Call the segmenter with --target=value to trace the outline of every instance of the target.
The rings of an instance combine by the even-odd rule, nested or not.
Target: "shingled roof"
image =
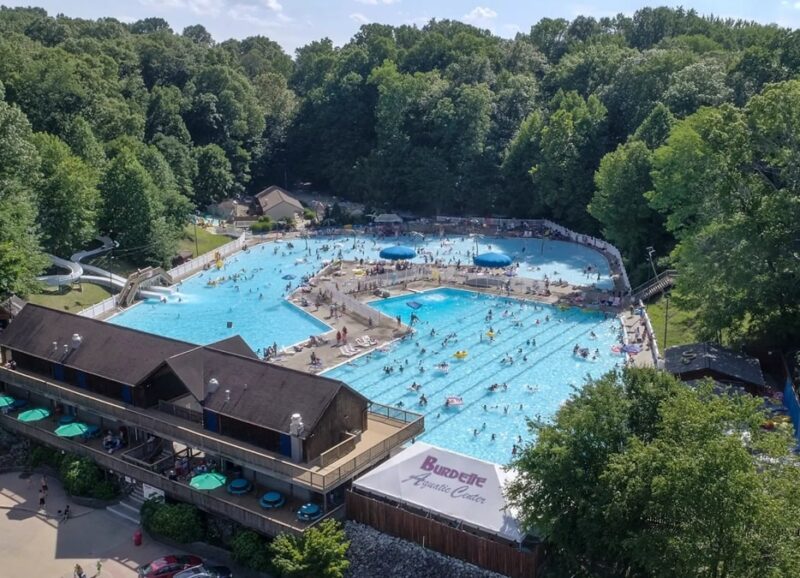
[[[172,357],[165,362],[169,368],[205,408],[223,415],[278,431],[287,432],[292,413],[302,414],[307,432],[311,432],[337,394],[348,386],[339,381],[275,365],[232,353],[206,348],[199,348]],[[208,384],[211,379],[216,379],[219,385],[215,391],[210,391]],[[359,397],[364,397],[353,391]]]
[[[255,195],[257,201],[265,213],[274,207],[281,203],[287,203],[293,206],[301,212],[303,211],[303,207],[299,200],[292,196],[286,191],[280,187],[273,185],[263,190]]]
[[[301,413],[307,432],[311,432],[337,394],[344,388],[365,400],[363,396],[339,381],[278,366],[260,360],[241,337],[235,336],[203,347],[72,314],[29,304],[0,336],[0,345],[40,358],[48,359],[78,370],[132,386],[138,385],[157,370],[165,366],[171,370],[187,389],[204,407],[217,413],[277,431],[286,432],[293,413]],[[218,390],[209,392],[208,383],[213,377],[219,382]],[[72,336],[77,333],[81,338],[78,348],[72,348]],[[64,345],[69,349],[65,356]]]
[[[133,386],[138,384],[161,364],[165,358],[194,349],[197,345],[175,340],[32,304],[28,304],[0,336],[0,345],[40,358],[47,359],[81,371]],[[72,338],[77,333],[81,338],[79,347],[73,349]]]
[[[683,375],[706,370],[727,376],[733,381],[760,386],[764,386],[765,382],[758,359],[743,354],[712,343],[703,342],[699,343],[677,346],[668,348],[665,353],[665,369],[671,373],[678,375]]]

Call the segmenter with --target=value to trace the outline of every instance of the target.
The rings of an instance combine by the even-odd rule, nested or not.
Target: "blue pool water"
[[[419,439],[496,463],[508,463],[518,436],[529,441],[525,417],[550,418],[576,387],[580,387],[587,376],[597,377],[622,363],[622,356],[611,351],[612,346],[619,343],[620,324],[616,318],[607,318],[601,313],[574,309],[560,310],[555,307],[454,289],[438,289],[433,291],[372,302],[372,306],[392,316],[401,315],[406,322],[413,311],[419,318],[414,337],[399,342],[387,353],[375,352],[334,368],[324,375],[346,382],[372,400],[392,406],[402,403],[404,408],[425,413],[425,433]],[[573,355],[575,344],[600,353],[594,361]],[[463,406],[443,407],[447,396],[462,396]],[[488,387],[495,383],[508,385],[507,390],[489,391]],[[464,349],[468,354],[464,360],[456,359],[453,354]],[[450,365],[447,374],[436,368],[443,361]],[[422,385],[420,392],[411,391],[408,387],[414,382]],[[419,406],[420,393],[428,398],[428,406]],[[496,333],[493,342],[486,336],[491,327]],[[442,341],[451,333],[457,335],[445,345]],[[513,363],[501,362],[506,355],[513,357]],[[493,314],[490,321],[486,317],[490,308]],[[386,366],[395,369],[387,375]],[[409,302],[420,304],[415,310]]]
[[[280,346],[290,345],[327,330],[328,326],[283,299],[288,287],[297,288],[303,276],[316,274],[325,261],[333,258],[376,260],[381,249],[398,243],[412,245],[427,252],[430,257],[452,262],[471,263],[469,256],[476,251],[476,240],[468,237],[431,238],[422,240],[413,238],[384,239],[338,237],[295,240],[292,248],[286,242],[264,243],[226,260],[221,270],[212,269],[183,282],[178,293],[169,297],[167,303],[146,301],[110,319],[112,323],[195,343],[207,344],[238,334],[254,349],[262,349],[276,341]],[[477,252],[504,251],[520,263],[519,276],[543,279],[546,274],[552,279],[561,278],[573,284],[595,284],[604,288],[614,287],[605,256],[589,248],[568,242],[533,239],[480,238],[477,244]],[[206,285],[209,280],[240,274],[237,281],[229,279],[211,288]],[[584,273],[588,265],[592,267],[592,275]],[[422,255],[414,261],[423,262]],[[293,279],[282,279],[289,274]]]

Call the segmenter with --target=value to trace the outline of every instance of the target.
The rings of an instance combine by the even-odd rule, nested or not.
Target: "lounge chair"
[[[357,353],[357,350],[349,346],[344,346],[339,348],[340,354],[346,357],[351,357]]]

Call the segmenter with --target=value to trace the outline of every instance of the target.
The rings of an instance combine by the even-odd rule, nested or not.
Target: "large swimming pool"
[[[291,345],[330,328],[326,325],[283,299],[288,290],[297,288],[304,276],[311,276],[321,269],[325,261],[337,258],[375,260],[382,248],[399,243],[415,245],[430,256],[447,261],[467,263],[476,249],[475,239],[463,237],[421,239],[415,238],[383,239],[343,237],[328,238],[316,237],[305,241],[264,243],[225,260],[222,269],[206,271],[183,282],[176,293],[162,303],[154,300],[145,301],[111,318],[111,323],[203,345],[239,334],[254,349],[262,349],[276,341],[280,346]],[[562,278],[574,284],[596,283],[613,287],[606,258],[596,251],[573,243],[534,239],[486,239],[478,239],[477,251],[504,250],[520,263],[519,274],[528,277]],[[583,272],[589,265],[602,276],[599,282]],[[210,288],[207,281],[225,277],[224,281]],[[424,255],[414,260],[422,263]]]
[[[528,440],[526,417],[550,418],[575,387],[580,387],[587,376],[597,377],[622,363],[622,357],[611,348],[619,344],[620,324],[616,318],[608,318],[602,313],[573,309],[560,310],[555,307],[454,289],[439,289],[373,302],[372,306],[392,316],[400,315],[408,323],[413,312],[419,319],[414,337],[398,342],[387,353],[375,352],[334,368],[324,375],[342,380],[372,400],[425,413],[424,441],[498,463],[508,463],[519,435]],[[459,396],[464,405],[444,407],[448,396]],[[576,345],[589,350],[587,358],[572,353]],[[450,366],[446,372],[436,367],[444,361]],[[457,351],[466,351],[466,358],[456,359]],[[420,406],[421,394],[427,397],[427,406]],[[409,388],[415,383],[422,386],[417,392]],[[499,384],[495,392],[489,391],[491,384]],[[494,339],[487,336],[493,329]]]

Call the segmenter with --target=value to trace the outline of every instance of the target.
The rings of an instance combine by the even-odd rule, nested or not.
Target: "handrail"
[[[218,455],[234,462],[241,462],[285,481],[320,491],[326,491],[353,472],[386,453],[399,443],[421,433],[423,426],[422,418],[407,424],[387,439],[363,452],[333,471],[320,473],[271,455],[265,450],[247,443],[222,438],[199,429],[197,425],[177,417],[173,418],[174,422],[160,418],[157,411],[147,413],[139,408],[62,385],[0,366],[0,377],[7,381],[108,416],[174,441]]]
[[[638,295],[648,288],[657,284],[666,279],[674,279],[678,274],[677,270],[673,269],[668,269],[657,274],[656,276],[641,284],[631,291],[634,296]]]
[[[188,485],[165,477],[149,470],[128,462],[88,445],[57,436],[53,433],[31,424],[20,421],[11,416],[3,415],[0,419],[0,423],[9,428],[54,447],[82,456],[89,457],[102,466],[163,490],[174,498],[193,504],[204,510],[223,515],[266,534],[275,536],[280,533],[302,534],[302,530],[275,519],[269,518],[260,512],[248,509],[226,499],[193,489]],[[326,517],[331,515],[337,510],[331,510]]]

